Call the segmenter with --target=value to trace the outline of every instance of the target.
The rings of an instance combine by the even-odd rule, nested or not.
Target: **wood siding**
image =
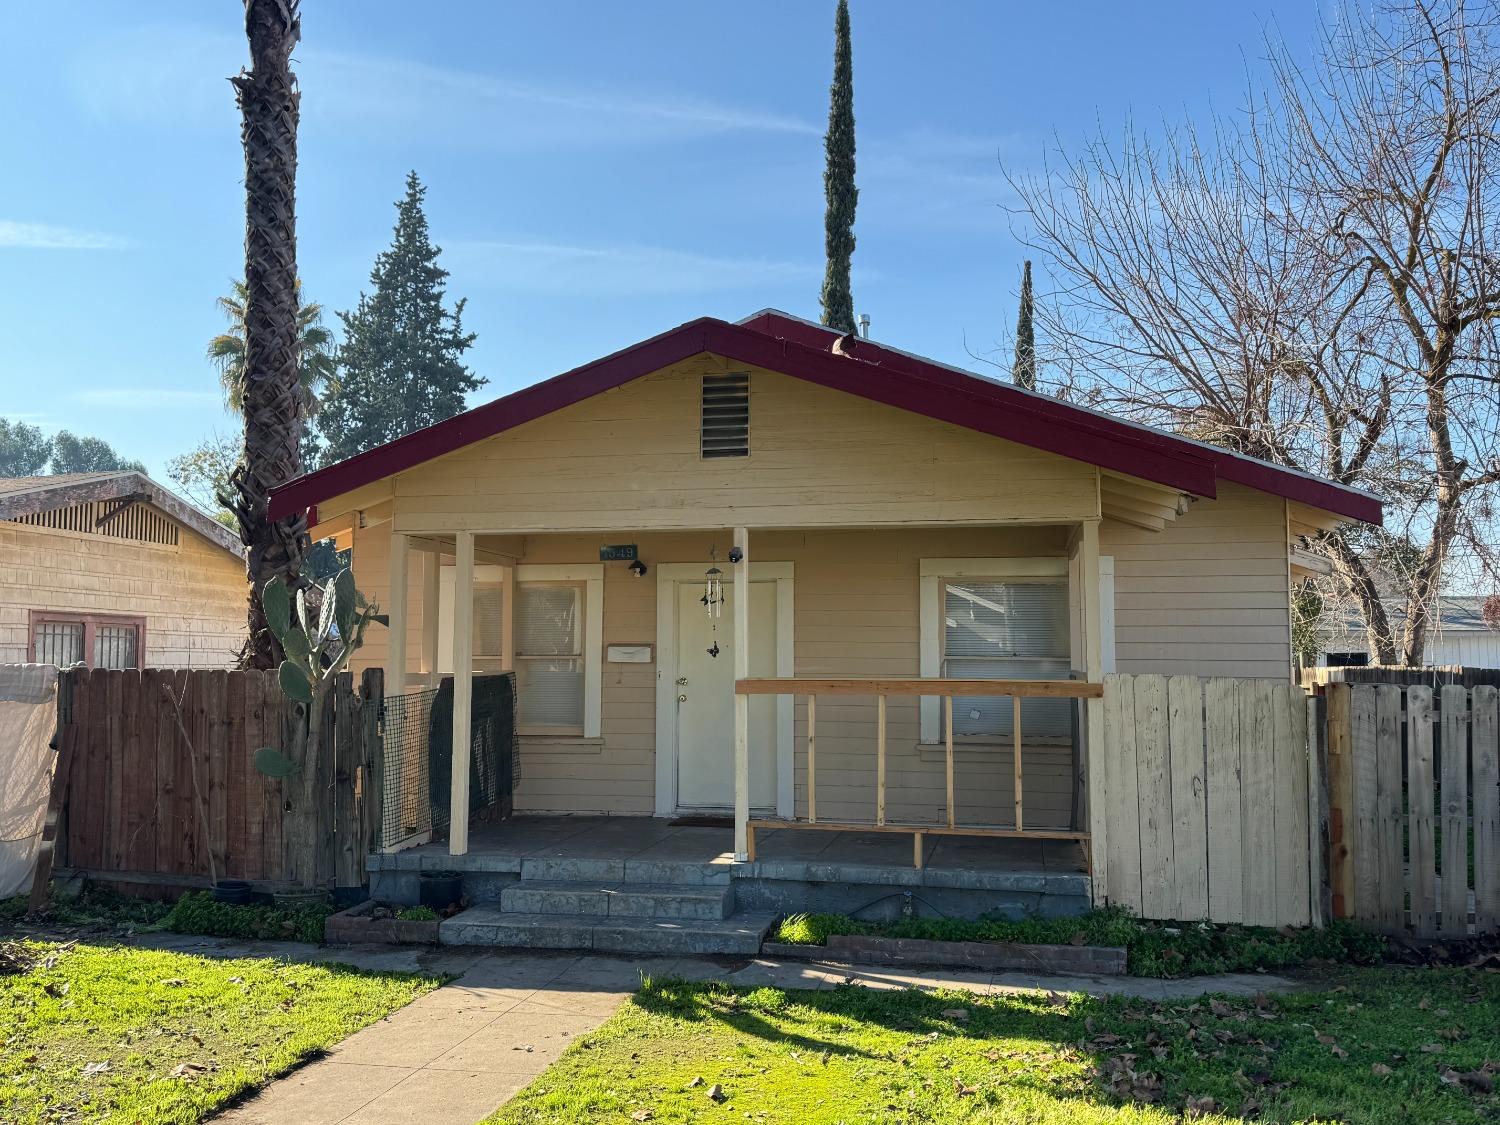
[[[28,610],[145,617],[144,667],[210,669],[231,667],[244,639],[247,588],[243,562],[181,525],[178,545],[132,541],[110,536],[0,521],[0,662],[26,662],[32,658],[28,648]]]
[[[1224,485],[1217,501],[1200,500],[1161,533],[1106,520],[1101,527],[1101,553],[1115,559],[1115,658],[1118,672],[1290,679],[1290,585],[1284,500],[1237,485]]]
[[[477,530],[679,529],[704,526],[706,512],[723,525],[798,526],[1035,522],[1096,517],[1098,513],[1097,471],[1090,465],[981,434],[773,372],[751,368],[750,457],[703,461],[699,449],[700,376],[744,367],[703,355],[399,474],[383,490],[395,497],[395,525],[402,530]],[[322,520],[383,499],[379,486],[320,504]]]

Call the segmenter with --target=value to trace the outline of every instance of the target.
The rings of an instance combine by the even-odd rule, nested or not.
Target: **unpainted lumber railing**
[[[1079,841],[1088,853],[1089,834],[1084,831],[1024,828],[1022,700],[1026,698],[1075,699],[1102,698],[1103,684],[1074,680],[1035,680],[907,678],[749,678],[736,681],[736,695],[785,695],[806,697],[807,818],[750,818],[747,823],[748,859],[754,861],[756,829],[804,829],[838,831],[911,833],[914,838],[914,865],[923,868],[925,835],[985,836]],[[1009,827],[959,825],[956,818],[953,704],[955,697],[1008,697],[1012,699],[1013,823]],[[817,700],[820,695],[875,696],[877,705],[875,814],[873,822],[819,820],[817,809]],[[892,696],[940,697],[943,701],[945,764],[946,824],[887,822],[887,699]]]

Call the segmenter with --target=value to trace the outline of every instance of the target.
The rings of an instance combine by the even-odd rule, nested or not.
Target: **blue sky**
[[[391,230],[405,171],[415,167],[427,185],[430,224],[478,339],[470,361],[489,381],[474,403],[526,385],[702,314],[734,319],[769,305],[814,318],[822,269],[821,146],[831,62],[832,0],[492,3],[304,0],[303,42],[294,59],[303,92],[299,186],[299,265],[306,295],[331,309],[351,308]],[[148,6],[58,1],[10,10],[0,71],[0,415],[101,436],[160,476],[166,459],[235,424],[223,411],[203,346],[222,325],[213,301],[242,269],[242,160],[229,76],[246,56],[235,0],[161,0]],[[1010,232],[1001,167],[1037,168],[1054,137],[1072,145],[1099,124],[1149,123],[1236,105],[1270,17],[1292,43],[1306,41],[1313,13],[1306,3],[1274,8],[1184,2],[1020,4],[978,0],[852,0],[860,188],[854,282],[856,310],[871,314],[876,339],[969,367],[1013,324],[1022,250]]]

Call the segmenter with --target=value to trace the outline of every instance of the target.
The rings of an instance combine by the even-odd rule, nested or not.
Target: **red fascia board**
[[[286,518],[328,499],[546,415],[707,350],[706,329],[717,322],[705,319],[691,322],[593,362],[518,391],[282,485],[270,493],[269,516],[274,520]]]
[[[853,358],[740,327],[723,324],[710,327],[710,351],[960,426],[1209,497],[1216,495],[1212,461],[1206,457],[1172,448],[1175,442],[1143,442],[1141,430],[1099,424],[1102,419],[1045,400],[928,365],[918,366],[907,358],[883,351],[867,362],[856,343]]]

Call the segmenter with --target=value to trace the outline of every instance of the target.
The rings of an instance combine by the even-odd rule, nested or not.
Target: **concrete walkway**
[[[992,995],[1032,990],[1132,995],[1148,999],[1168,999],[1212,992],[1241,995],[1293,989],[1294,981],[1266,975],[1235,975],[1179,981],[973,972],[920,972],[818,962],[611,957],[587,954],[375,947],[321,947],[288,943],[245,943],[153,933],[133,939],[139,944],[213,956],[272,956],[288,960],[335,961],[366,969],[458,974],[458,978],[333,1047],[328,1054],[269,1084],[261,1093],[212,1119],[235,1125],[474,1125],[532,1081],[574,1041],[606,1020],[647,975],[791,989],[828,989],[847,983],[876,988],[955,988]]]

